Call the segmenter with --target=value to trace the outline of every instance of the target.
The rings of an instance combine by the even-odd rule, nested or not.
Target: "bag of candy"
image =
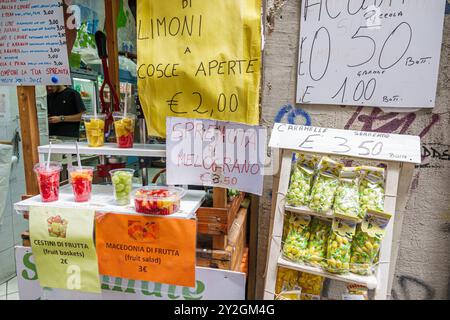
[[[385,171],[383,168],[363,166],[360,168],[360,172],[361,180],[359,188],[360,198],[360,218],[363,219],[368,209],[369,210],[384,211],[385,182]]]
[[[333,211],[335,215],[339,215],[348,217],[353,218],[357,218],[360,214],[359,186],[359,175],[358,168],[354,167],[348,167],[342,169],[340,173],[339,179],[339,183],[337,188],[333,207]]]
[[[283,291],[288,291],[296,289],[298,289],[298,281],[300,276],[300,272],[293,270],[281,267],[279,267],[277,276],[276,289],[275,293],[278,294]]]
[[[301,300],[320,300],[323,286],[324,278],[323,277],[302,272],[299,278],[298,283],[301,288]]]
[[[286,197],[286,202],[288,205],[297,207],[306,206],[309,204],[310,198],[311,187],[314,175],[315,169],[317,165],[318,161],[317,157],[313,155],[301,154],[297,154],[297,160],[294,165],[291,175],[290,184]]]
[[[374,262],[379,252],[382,239],[385,233],[385,230],[389,222],[391,215],[387,213],[372,210],[368,210],[363,222],[358,227],[354,237],[351,249],[350,270],[353,273],[361,275],[371,275],[373,271],[372,271]]]
[[[300,276],[300,272],[293,270],[280,267],[279,266],[278,270],[276,286],[275,291],[275,300],[300,300],[301,289],[298,284],[298,281]]]
[[[368,289],[365,287],[361,285],[355,284],[351,284],[347,285],[347,293],[342,295],[344,301],[345,300],[369,300],[368,293]]]
[[[331,227],[331,222],[325,219],[314,217],[311,224],[311,234],[309,239],[308,246],[305,256],[305,260],[309,265],[316,266],[322,266],[326,265],[326,254],[328,238],[330,233]]]
[[[312,210],[320,213],[329,214],[332,207],[336,191],[338,184],[338,179],[339,173],[343,166],[342,164],[335,161],[327,157],[323,157],[319,163],[318,172],[314,180],[314,183],[311,192],[309,208]]]
[[[299,262],[303,260],[307,250],[309,237],[310,237],[310,227],[311,217],[306,215],[298,214],[290,214],[285,222],[289,224],[289,230],[285,240],[284,241],[283,251],[283,255],[288,259],[295,262]]]
[[[327,266],[324,268],[329,272],[339,274],[344,274],[349,272],[350,268],[351,248],[352,240],[356,230],[357,219],[355,216],[354,220],[348,219],[347,217],[338,215],[333,220],[331,234],[328,241],[327,252]]]

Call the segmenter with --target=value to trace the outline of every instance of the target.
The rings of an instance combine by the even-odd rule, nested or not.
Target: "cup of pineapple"
[[[96,114],[98,115],[90,114],[84,114],[83,119],[85,124],[86,134],[88,142],[88,147],[102,147],[104,144],[104,133],[106,114]]]

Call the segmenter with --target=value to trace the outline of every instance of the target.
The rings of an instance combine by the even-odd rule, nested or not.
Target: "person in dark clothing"
[[[47,86],[47,105],[49,129],[49,136],[57,136],[75,138],[79,139],[79,129],[82,116],[86,109],[80,95],[77,91],[66,86],[58,86]]]

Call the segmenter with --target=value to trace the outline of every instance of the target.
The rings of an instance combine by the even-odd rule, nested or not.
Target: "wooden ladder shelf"
[[[288,132],[287,125],[275,124],[271,140],[269,146],[281,150],[281,165],[279,173],[274,176],[273,187],[272,214],[270,225],[269,248],[266,267],[264,299],[269,300],[274,299],[278,267],[282,267],[303,272],[322,276],[334,280],[366,286],[370,290],[375,290],[374,295],[375,300],[384,300],[389,298],[392,286],[403,218],[403,213],[407,200],[409,188],[413,176],[414,164],[420,162],[420,137],[390,135],[384,136],[385,142],[397,144],[404,137],[404,145],[391,146],[385,149],[397,148],[397,152],[406,155],[407,162],[387,160],[393,155],[387,151],[375,156],[367,156],[361,157],[358,149],[365,140],[376,143],[377,139],[361,138],[365,135],[354,131],[318,128],[315,132],[326,132],[316,142],[311,136],[311,127],[295,126],[289,126],[292,132]],[[373,276],[361,276],[350,273],[343,275],[328,273],[320,268],[296,263],[283,258],[282,251],[282,242],[284,219],[286,211],[314,216],[319,215],[308,208],[298,208],[286,206],[285,197],[288,191],[293,156],[294,152],[310,153],[335,157],[342,157],[349,160],[368,161],[386,164],[385,201],[385,211],[393,215],[386,229],[379,255],[379,263]],[[348,138],[359,137],[349,144],[347,153],[331,152],[329,150],[340,150],[335,147],[331,148],[328,144],[333,144],[332,139],[338,137],[336,145]],[[303,148],[305,140],[309,143],[307,148]],[[325,218],[334,218],[330,216]]]

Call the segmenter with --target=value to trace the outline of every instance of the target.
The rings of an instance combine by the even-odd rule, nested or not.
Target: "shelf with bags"
[[[377,279],[375,275],[365,276],[358,275],[350,273],[344,274],[334,274],[326,271],[321,268],[297,263],[290,261],[286,259],[282,256],[278,260],[278,266],[311,274],[322,276],[327,278],[344,282],[348,283],[352,283],[365,286],[369,289],[376,289],[377,285]]]

